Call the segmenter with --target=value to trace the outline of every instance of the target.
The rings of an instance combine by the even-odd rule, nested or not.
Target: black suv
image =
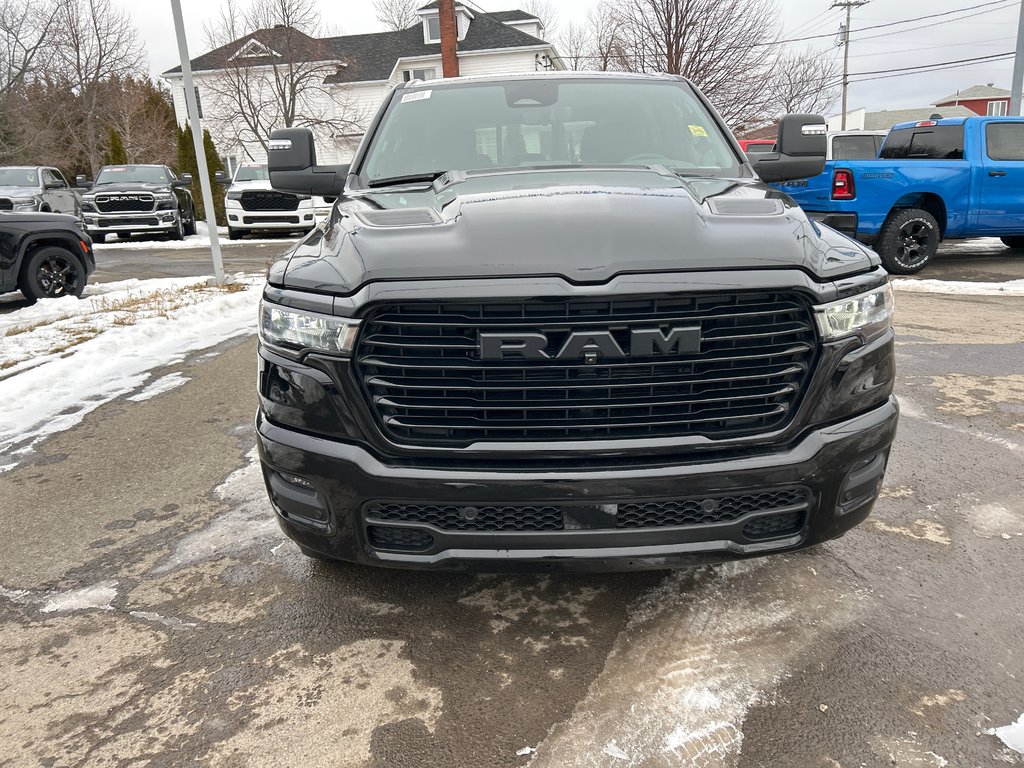
[[[865,247],[809,220],[788,196],[763,183],[817,175],[824,165],[824,123],[817,115],[786,116],[774,151],[747,158],[702,93],[680,77],[554,73],[405,83],[390,92],[349,167],[317,167],[310,131],[278,130],[270,139],[270,180],[280,191],[340,197],[330,220],[269,269],[260,316],[258,440],[266,483],[281,527],[308,555],[402,567],[601,569],[663,568],[795,550],[837,537],[868,516],[878,494],[897,425],[891,290],[877,256]]]
[[[80,296],[84,290],[88,276],[96,269],[92,242],[77,219],[67,215],[43,213],[0,213],[0,294],[20,289],[27,299],[34,301],[41,298],[56,298],[67,295]]]
[[[0,211],[39,212],[63,213],[81,219],[81,205],[77,193],[72,189],[58,169],[44,166],[19,166],[17,167],[0,167]]]
[[[160,165],[114,165],[103,167],[92,184],[80,175],[77,182],[80,187],[92,187],[82,197],[82,207],[87,229],[95,242],[103,243],[108,234],[117,234],[119,238],[126,238],[137,233],[163,233],[173,240],[181,240],[184,236],[196,234],[196,211],[190,188],[192,181],[191,174],[183,174],[179,179],[169,167]]]

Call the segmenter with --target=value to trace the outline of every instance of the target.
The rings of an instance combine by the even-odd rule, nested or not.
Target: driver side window
[[[50,169],[43,169],[42,174],[43,185],[48,187],[54,185],[59,188],[67,188],[67,183],[60,174]]]

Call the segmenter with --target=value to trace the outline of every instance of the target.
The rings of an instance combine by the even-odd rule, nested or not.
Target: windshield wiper
[[[374,179],[367,183],[368,187],[373,188],[420,183],[429,183],[449,172],[444,170],[435,171],[416,174],[412,174]]]

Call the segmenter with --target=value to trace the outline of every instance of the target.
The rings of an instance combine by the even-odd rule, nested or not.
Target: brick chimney
[[[440,43],[442,59],[442,73],[445,78],[459,76],[459,68],[457,52],[458,28],[455,6],[455,0],[440,0],[438,5],[439,11]]]

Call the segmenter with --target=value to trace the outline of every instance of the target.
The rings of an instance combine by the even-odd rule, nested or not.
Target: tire
[[[1020,236],[1013,237],[1003,237],[999,239],[1008,247],[1012,249],[1024,249],[1024,237]]]
[[[196,214],[194,209],[192,209],[189,218],[184,227],[184,236],[195,236],[197,231],[196,222]]]
[[[177,223],[174,228],[168,231],[168,239],[172,241],[180,241],[184,239],[184,230],[181,217],[179,216]]]
[[[22,268],[19,286],[25,296],[32,302],[45,298],[59,298],[65,296],[81,297],[86,281],[86,273],[79,259],[69,250],[56,246],[47,246],[32,252]]]
[[[936,252],[940,241],[940,230],[937,222],[931,214],[921,209],[900,209],[891,213],[879,233],[875,246],[885,268],[892,274],[911,274],[921,271],[930,261]]]
[[[237,240],[242,237],[242,233],[237,229],[229,226],[228,229],[228,236],[229,240]]]
[[[106,233],[91,233],[90,237],[94,244],[104,244],[106,239]]]

